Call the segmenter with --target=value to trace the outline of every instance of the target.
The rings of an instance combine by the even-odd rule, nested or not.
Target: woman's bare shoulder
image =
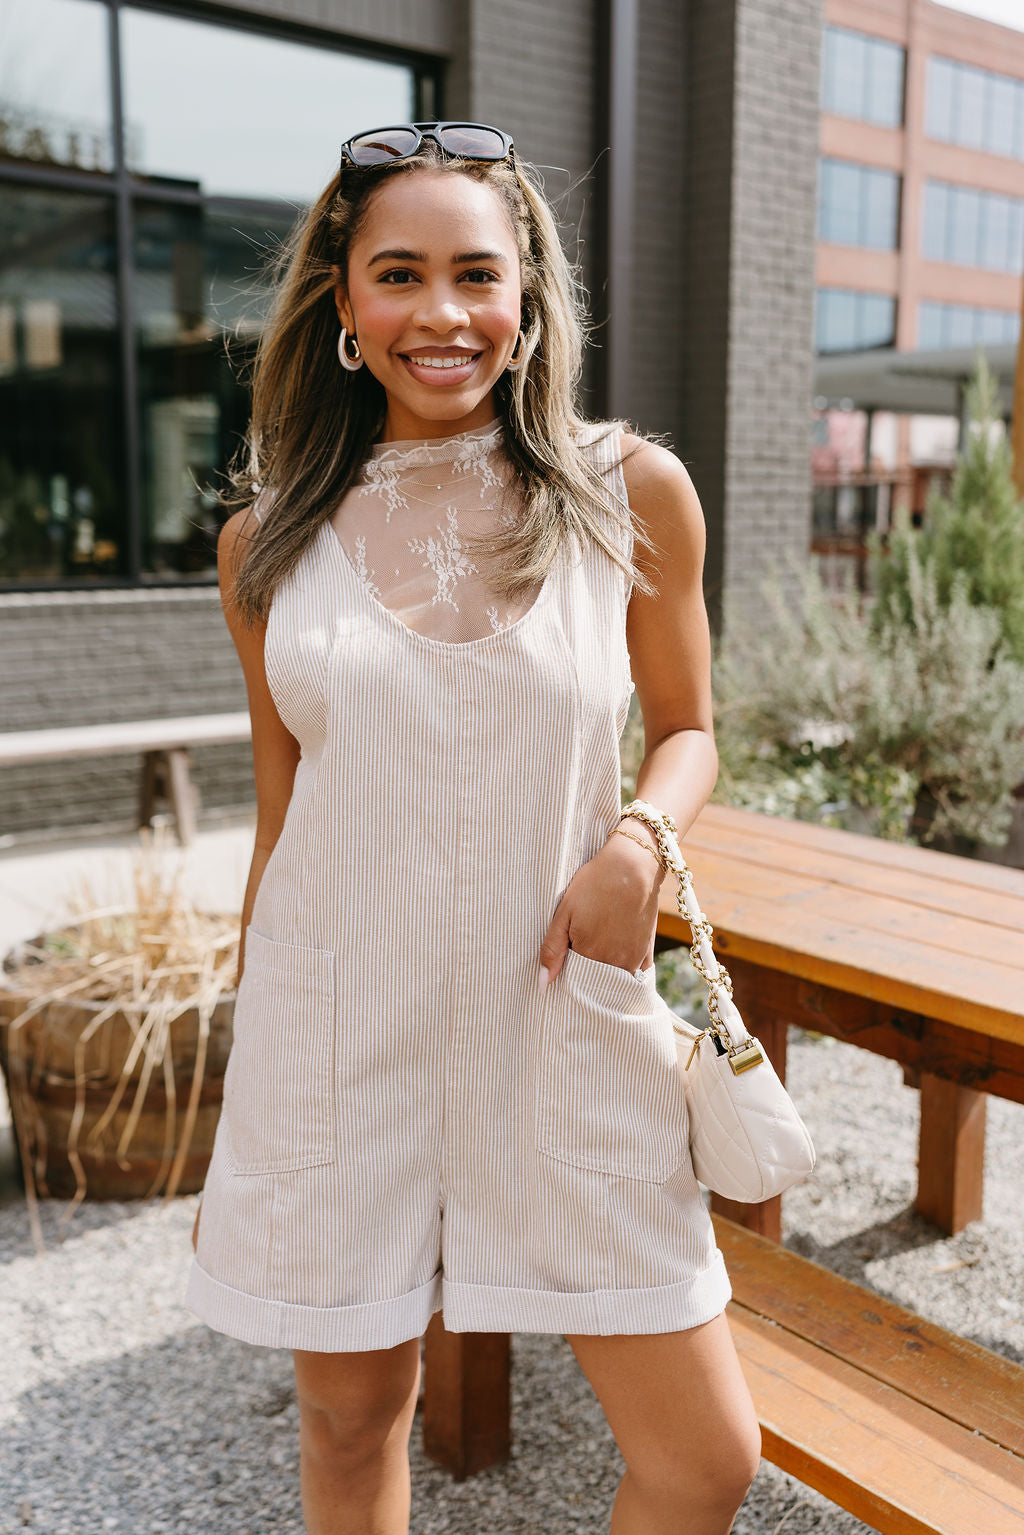
[[[698,495],[686,466],[670,448],[623,431],[621,438],[623,457],[622,472],[631,509],[647,524],[657,541],[678,551],[680,543],[692,543],[702,548],[705,536],[705,519]]]
[[[233,598],[233,588],[238,573],[257,526],[250,506],[233,513],[224,523],[218,536],[217,547],[218,576],[222,605],[229,624],[233,632],[237,629],[237,611]]]

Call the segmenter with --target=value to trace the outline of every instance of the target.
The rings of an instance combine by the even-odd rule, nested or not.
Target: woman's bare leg
[[[567,1338],[602,1406],[627,1467],[613,1505],[609,1535],[727,1535],[758,1469],[762,1442],[753,1403],[739,1363],[725,1313],[705,1323],[674,1333],[611,1336],[573,1335]]]
[[[417,1337],[385,1350],[345,1353],[293,1352],[300,1421],[300,1483],[307,1535],[408,1535],[410,1508],[410,1476],[408,1445],[418,1394],[420,1374],[420,1341]]]

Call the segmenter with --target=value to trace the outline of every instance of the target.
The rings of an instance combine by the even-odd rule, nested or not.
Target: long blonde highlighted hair
[[[252,507],[255,491],[266,490],[268,511],[253,527],[235,577],[233,600],[246,623],[266,619],[275,587],[292,568],[353,483],[384,425],[387,402],[385,389],[366,367],[351,373],[338,365],[334,266],[347,284],[348,254],[365,221],[371,198],[392,176],[415,174],[424,168],[469,176],[493,186],[509,216],[520,256],[525,360],[520,370],[506,370],[493,386],[496,408],[522,500],[522,514],[511,528],[471,542],[487,546],[491,584],[512,601],[543,579],[566,541],[594,539],[643,592],[655,590],[645,573],[622,553],[622,540],[608,526],[609,516],[632,529],[638,546],[653,549],[642,523],[593,464],[580,432],[594,425],[577,410],[576,396],[590,324],[583,289],[561,246],[556,220],[534,169],[523,162],[484,162],[445,156],[428,140],[414,159],[367,169],[349,168],[335,176],[270,260],[268,275],[275,293],[253,362],[251,420],[219,501],[230,512]],[[618,419],[597,434],[597,441],[622,426],[648,442],[659,438]]]

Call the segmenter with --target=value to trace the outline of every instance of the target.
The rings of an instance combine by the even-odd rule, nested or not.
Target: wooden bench
[[[932,1323],[721,1215],[711,1216],[734,1291],[725,1311],[761,1426],[763,1456],[886,1535],[1017,1535],[1024,1526],[1024,1367]],[[438,1312],[427,1329],[423,1403],[423,1450],[460,1478],[508,1458],[508,1338],[498,1334],[446,1334]]]
[[[138,825],[149,825],[159,794],[165,795],[171,806],[180,842],[184,845],[194,840],[199,793],[190,776],[190,747],[247,741],[251,736],[249,711],[236,712],[7,733],[0,734],[0,767],[85,757],[104,757],[129,753],[142,753]]]
[[[727,1313],[746,1379],[757,1408],[765,1457],[886,1535],[928,1531],[951,1535],[1018,1535],[1024,1527],[1024,1367],[951,1332],[725,1218],[712,1216],[733,1288]]]

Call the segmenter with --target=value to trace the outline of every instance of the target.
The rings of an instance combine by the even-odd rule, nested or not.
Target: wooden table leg
[[[711,1210],[775,1242],[782,1241],[782,1195],[754,1204],[737,1202],[712,1192],[711,1199]],[[780,1081],[785,1082],[786,1054],[788,1026],[785,1022],[753,1020],[737,991],[737,1003],[747,1025],[748,1031],[755,1034],[766,1051]]]
[[[423,1452],[447,1468],[456,1480],[508,1460],[510,1448],[510,1337],[503,1333],[449,1333],[444,1327],[441,1312],[434,1313],[425,1335],[423,1414]]]
[[[986,1094],[924,1072],[920,1073],[920,1120],[918,1170],[918,1191],[914,1206],[917,1212],[952,1236],[982,1215]]]
[[[196,814],[198,799],[197,788],[190,776],[191,757],[188,748],[171,748],[166,754],[167,765],[168,795],[175,818],[178,838],[181,845],[186,846],[194,842],[196,831]]]

